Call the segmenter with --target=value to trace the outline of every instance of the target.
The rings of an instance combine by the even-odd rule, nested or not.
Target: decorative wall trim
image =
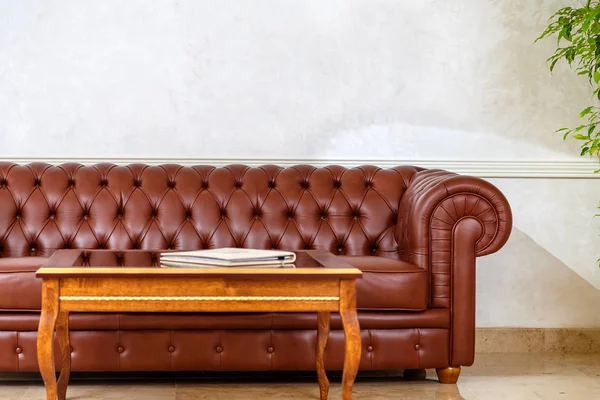
[[[220,166],[231,164],[244,164],[253,166],[268,164],[274,164],[284,166],[303,164],[309,164],[317,166],[336,165],[351,167],[370,164],[382,167],[389,167],[401,165],[414,165],[426,168],[443,169],[462,174],[488,178],[569,178],[600,179],[600,174],[594,174],[595,170],[600,169],[600,165],[592,160],[526,160],[522,161],[506,160],[456,160],[398,159],[295,159],[261,158],[190,158],[122,157],[118,158],[102,157],[13,157],[1,156],[0,161],[9,161],[23,164],[33,162],[44,162],[55,164],[74,162],[85,164],[92,164],[106,162],[118,164],[143,163],[154,165],[173,163],[187,165],[195,165],[204,164]]]

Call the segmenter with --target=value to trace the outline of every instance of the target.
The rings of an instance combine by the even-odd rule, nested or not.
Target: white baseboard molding
[[[44,162],[52,164],[59,164],[73,162],[81,163],[86,165],[106,162],[118,164],[143,163],[153,165],[161,164],[206,165],[222,166],[232,164],[243,164],[253,166],[271,164],[286,166],[302,164],[308,164],[317,166],[338,165],[349,167],[364,165],[376,165],[384,168],[402,165],[412,165],[426,168],[443,169],[466,175],[470,175],[485,178],[561,178],[600,179],[600,174],[594,174],[594,171],[600,169],[600,164],[593,160],[523,160],[519,161],[509,160],[452,160],[408,159],[310,159],[270,158],[204,158],[148,157],[121,157],[117,158],[105,157],[19,157],[0,156],[0,162],[7,161],[22,164],[34,162]]]

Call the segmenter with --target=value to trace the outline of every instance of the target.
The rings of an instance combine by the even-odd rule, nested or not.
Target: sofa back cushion
[[[152,166],[139,164],[126,165],[100,164],[89,166],[71,163],[55,166],[43,163],[23,165],[0,163],[0,257],[49,256],[57,249],[69,248],[148,249],[197,249],[221,247],[234,247],[296,249],[317,248],[345,255],[379,255],[398,259],[398,250],[394,235],[399,202],[411,178],[419,170],[411,166],[388,169],[366,166],[349,169],[337,166],[319,168],[303,165],[285,168],[270,165],[253,168],[241,165],[232,165],[227,167],[167,165]]]

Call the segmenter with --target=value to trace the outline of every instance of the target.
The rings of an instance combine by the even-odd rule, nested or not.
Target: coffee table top
[[[81,250],[69,249],[56,251],[50,258],[36,273],[37,278],[57,278],[98,276],[107,277],[148,277],[152,276],[163,277],[203,277],[244,278],[266,278],[270,277],[291,279],[298,278],[317,278],[321,279],[329,277],[335,279],[344,278],[353,279],[362,277],[362,272],[329,252],[322,250],[308,250],[296,251],[297,258],[295,264],[296,268],[278,267],[250,267],[210,267],[190,268],[168,267],[160,266],[160,257],[161,251],[131,250],[116,251],[112,250]]]

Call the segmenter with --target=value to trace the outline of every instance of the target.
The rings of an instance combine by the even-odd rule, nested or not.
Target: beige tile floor
[[[589,400],[600,399],[600,354],[578,355],[535,354],[479,354],[474,366],[464,369],[458,385],[442,385],[433,380],[434,372],[428,371],[428,380],[403,381],[398,377],[401,372],[361,374],[355,385],[354,398],[358,400],[391,399],[490,400],[500,399],[519,400],[560,399]],[[160,378],[153,374],[144,380],[137,379],[101,380],[78,376],[69,387],[68,400],[183,400],[210,399],[227,400],[318,399],[318,384],[307,377],[295,379],[290,375],[280,378],[261,379],[255,374],[253,378],[217,377],[192,378],[188,376],[172,376]],[[43,385],[38,381],[17,381],[10,375],[2,375],[0,383],[0,400],[32,400],[45,399]],[[339,380],[334,380],[329,399],[340,399]]]

